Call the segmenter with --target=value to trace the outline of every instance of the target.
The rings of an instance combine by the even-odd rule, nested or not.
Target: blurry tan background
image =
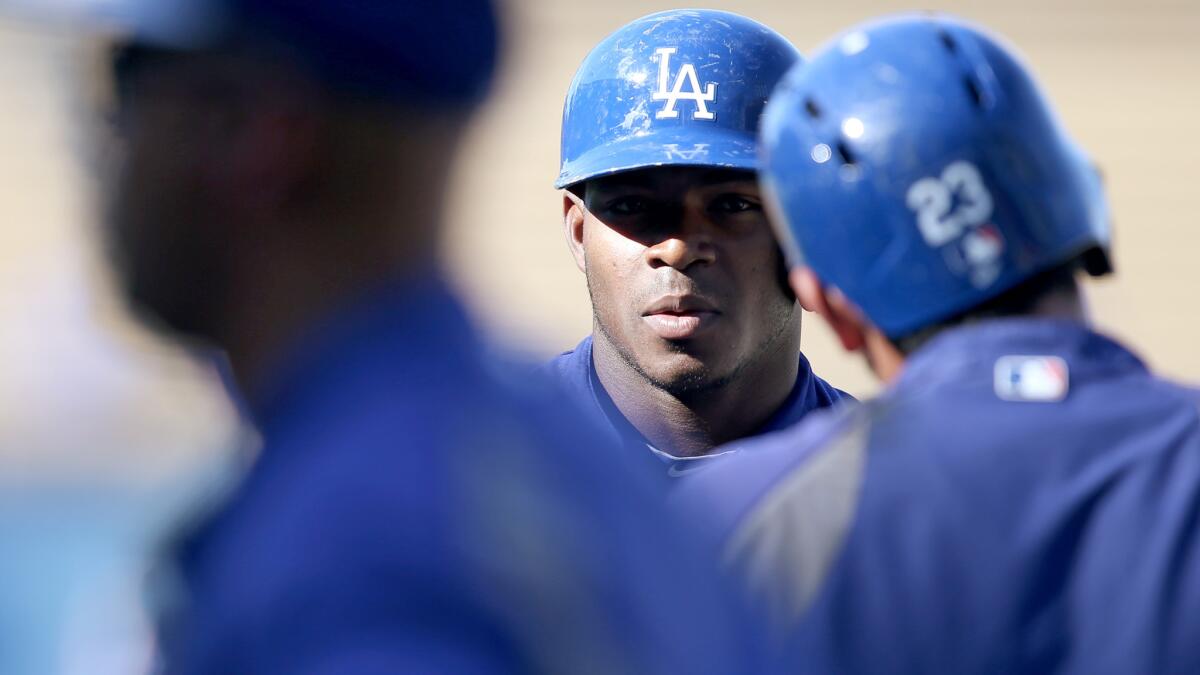
[[[1158,371],[1177,378],[1200,379],[1200,318],[1194,293],[1200,286],[1200,229],[1193,207],[1200,164],[1200,0],[994,0],[990,2],[930,2],[921,8],[947,10],[987,25],[1016,43],[1057,105],[1066,125],[1104,168],[1115,213],[1117,278],[1089,286],[1097,320],[1109,331],[1129,340]],[[461,172],[450,254],[478,312],[493,325],[544,355],[573,345],[591,327],[585,285],[568,254],[560,226],[561,200],[550,187],[558,168],[558,135],[562,102],[573,72],[594,44],[624,23],[648,12],[674,7],[701,6],[733,10],[771,26],[808,53],[848,26],[881,13],[912,10],[913,4],[878,0],[743,0],[728,3],[627,0],[580,1],[518,0],[513,3],[513,32],[506,67],[491,105],[469,145],[473,154]],[[803,346],[819,375],[856,394],[868,394],[876,388],[864,367],[841,353],[817,317],[806,315]]]
[[[217,394],[214,375],[157,343],[129,322],[111,296],[89,216],[91,190],[78,123],[87,71],[78,68],[80,50],[73,38],[0,19],[0,305],[0,454],[60,460],[85,448],[109,448],[143,458],[216,446],[229,438],[231,414]],[[1200,322],[1193,293],[1200,283],[1200,232],[1193,223],[1200,164],[1200,3],[1195,0],[1009,0],[1002,2],[940,2],[927,4],[979,21],[1007,36],[1025,54],[1070,128],[1106,170],[1115,217],[1118,278],[1089,286],[1095,312],[1104,328],[1130,341],[1161,374],[1200,381]],[[591,327],[584,281],[568,255],[560,229],[560,198],[550,186],[558,170],[557,145],[562,99],[575,68],[597,40],[626,22],[650,11],[692,5],[688,2],[625,0],[511,0],[508,53],[495,94],[472,133],[453,197],[448,254],[453,275],[488,328],[538,356],[547,356],[576,343]],[[807,52],[858,20],[912,6],[877,0],[824,2],[747,0],[707,5],[737,11],[774,27]],[[805,323],[804,347],[819,374],[855,394],[869,394],[876,388],[860,363],[841,354],[815,316]]]

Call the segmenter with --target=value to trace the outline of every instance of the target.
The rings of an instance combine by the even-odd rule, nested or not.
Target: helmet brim
[[[682,127],[677,129],[663,129],[647,134],[630,136],[593,149],[573,161],[565,163],[554,186],[559,189],[568,188],[584,181],[634,170],[673,166],[725,168],[753,171],[758,170],[757,143],[755,138],[744,133],[711,128]]]

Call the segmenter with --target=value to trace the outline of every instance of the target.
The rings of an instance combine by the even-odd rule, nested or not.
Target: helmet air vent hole
[[[984,96],[977,82],[972,77],[967,77],[964,81],[967,91],[974,105],[981,108],[984,107]]]
[[[946,50],[952,53],[956,53],[958,45],[952,35],[944,30],[939,32],[939,37]]]
[[[844,141],[838,141],[835,146],[836,151],[843,164],[850,165],[856,164],[856,159]]]
[[[822,115],[821,109],[812,98],[806,98],[804,105],[806,111],[809,117],[813,119],[819,119]]]

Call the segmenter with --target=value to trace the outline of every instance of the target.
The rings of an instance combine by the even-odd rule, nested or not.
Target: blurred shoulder
[[[1155,389],[1165,397],[1176,400],[1185,407],[1193,409],[1200,409],[1200,387],[1192,383],[1181,382],[1156,376],[1153,379]]]
[[[547,361],[537,364],[536,370],[542,373],[560,386],[578,385],[587,382],[591,371],[592,347],[592,337],[589,335],[581,340],[579,344],[572,348],[564,351]]]

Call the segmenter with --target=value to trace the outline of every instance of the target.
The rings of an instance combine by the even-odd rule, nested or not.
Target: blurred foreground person
[[[801,309],[787,286],[783,257],[764,214],[756,176],[758,124],[769,92],[801,55],[783,36],[749,18],[716,10],[672,10],[641,17],[609,35],[589,53],[572,81],[564,106],[560,174],[554,186],[563,190],[564,233],[577,266],[586,275],[593,313],[593,333],[548,366],[570,396],[606,426],[632,456],[671,476],[697,468],[717,445],[790,426],[815,409],[829,406],[847,396],[815,375],[801,351]]]
[[[155,590],[162,605],[164,670],[174,673],[725,673],[753,667],[736,646],[739,629],[700,553],[656,508],[652,493],[592,444],[587,431],[530,382],[512,379],[478,338],[439,275],[436,257],[444,192],[457,141],[490,78],[497,45],[493,10],[485,0],[458,0],[436,4],[397,1],[251,0],[99,4],[113,19],[132,22],[136,37],[113,54],[122,160],[112,192],[112,237],[122,279],[133,302],[173,334],[223,347],[265,445],[248,475],[225,505],[178,546],[173,575],[165,574]]]
[[[893,672],[922,673],[1200,673],[1200,394],[1158,379],[1128,349],[1091,329],[1076,278],[1078,269],[1097,275],[1110,272],[1108,214],[1097,173],[1066,134],[1020,60],[991,34],[947,17],[891,18],[850,31],[786,78],[769,105],[763,127],[765,186],[793,265],[791,282],[802,304],[822,315],[848,351],[861,353],[888,388],[876,399],[767,438],[684,486],[683,499],[717,509],[730,555],[773,611],[802,670],[820,673]]]

